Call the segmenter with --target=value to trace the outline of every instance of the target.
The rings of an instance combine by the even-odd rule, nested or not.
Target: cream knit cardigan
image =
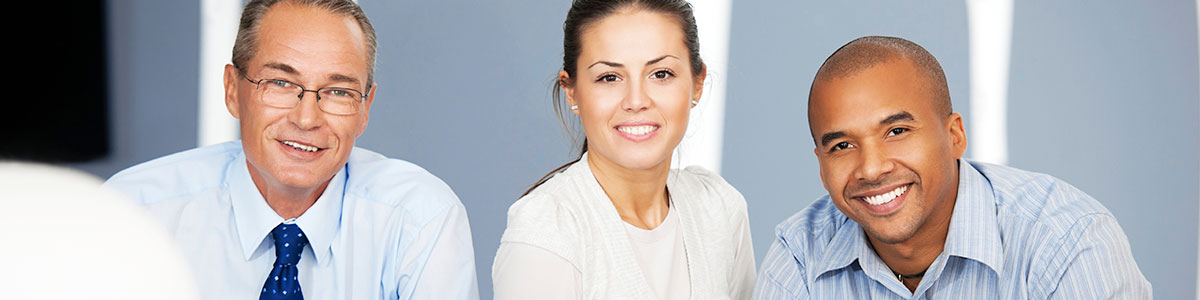
[[[507,227],[501,239],[501,243],[523,243],[542,248],[561,257],[572,264],[582,275],[581,293],[584,299],[655,299],[654,295],[639,267],[622,220],[589,169],[586,152],[581,160],[553,177],[510,207]],[[747,209],[743,196],[719,176],[703,168],[693,166],[682,170],[674,169],[668,174],[667,187],[682,228],[692,299],[728,299],[748,297],[754,285],[753,258],[748,258],[750,274],[732,274],[737,255],[753,255],[753,253],[736,253],[740,242],[739,225],[746,221]],[[731,282],[744,279],[743,291],[731,291]]]

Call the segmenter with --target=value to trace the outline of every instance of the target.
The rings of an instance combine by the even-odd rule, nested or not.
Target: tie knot
[[[299,259],[304,246],[308,244],[307,238],[297,225],[284,223],[277,226],[271,233],[274,240],[277,258],[277,263],[295,265]]]

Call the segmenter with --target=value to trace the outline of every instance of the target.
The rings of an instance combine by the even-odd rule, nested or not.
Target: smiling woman
[[[564,60],[555,89],[554,106],[559,110],[567,105],[570,113],[579,117],[585,137],[580,157],[545,176],[509,209],[508,223],[493,269],[496,299],[663,298],[748,298],[754,281],[754,267],[745,202],[740,193],[717,175],[700,167],[671,170],[672,155],[687,130],[690,112],[704,93],[705,65],[700,59],[697,32],[691,7],[686,1],[575,1],[564,24]]]

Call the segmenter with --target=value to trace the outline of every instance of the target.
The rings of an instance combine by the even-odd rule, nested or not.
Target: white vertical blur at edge
[[[1006,120],[1006,106],[1010,60],[1013,4],[1013,0],[966,0],[969,26],[970,110],[971,119],[967,126],[971,150],[970,157],[974,160],[998,164],[1006,164],[1008,158]]]
[[[692,165],[698,165],[720,174],[725,111],[725,91],[728,55],[731,11],[731,0],[694,0],[689,2],[693,5],[700,41],[700,54],[707,67],[707,76],[703,93],[698,105],[692,109],[688,130],[677,151],[676,167],[684,167]]]
[[[141,207],[115,190],[103,187],[100,178],[70,168],[32,163],[0,161],[0,240],[5,242],[0,251],[0,299],[200,299],[186,259],[168,231]]]
[[[198,136],[197,146],[207,146],[238,138],[238,123],[228,112],[224,103],[224,89],[223,82],[224,66],[230,62],[242,5],[242,0],[201,0],[201,55],[199,63]]]

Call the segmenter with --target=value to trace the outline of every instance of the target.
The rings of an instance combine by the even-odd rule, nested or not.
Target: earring
[[[578,108],[578,105],[571,105],[570,108],[570,110],[578,110],[579,106]]]
[[[696,99],[692,99],[691,101],[690,99],[690,104],[691,102],[692,106],[694,106],[698,105],[698,101]]]

